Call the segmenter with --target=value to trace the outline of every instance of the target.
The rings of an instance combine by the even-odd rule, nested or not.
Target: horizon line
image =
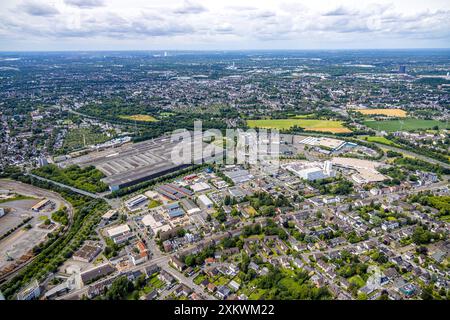
[[[289,51],[293,52],[298,51],[380,51],[384,50],[389,51],[399,51],[422,50],[450,50],[450,47],[440,47],[418,48],[390,48],[386,47],[386,48],[325,48],[286,49],[83,49],[77,49],[73,50],[69,49],[55,50],[50,49],[46,50],[0,50],[0,53],[44,53],[51,52],[55,53],[66,52],[159,52],[163,51],[170,52],[253,52],[257,51],[261,52],[284,51]]]

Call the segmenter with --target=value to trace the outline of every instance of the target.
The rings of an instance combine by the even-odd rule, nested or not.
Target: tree
[[[184,263],[188,266],[194,266],[195,262],[195,256],[193,255],[189,255],[185,257],[185,259]]]

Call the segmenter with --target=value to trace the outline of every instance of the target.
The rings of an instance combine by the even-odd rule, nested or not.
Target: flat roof
[[[345,141],[337,139],[325,137],[314,137],[308,136],[301,140],[300,143],[315,146],[322,146],[327,147],[332,149],[336,149],[340,147],[341,145],[345,143]]]
[[[117,215],[117,211],[115,210],[110,210],[106,212],[102,217],[104,219],[111,219],[116,213]]]
[[[136,196],[126,201],[125,200],[125,204],[129,207],[131,207],[141,203],[142,202],[147,200],[148,198],[144,195],[141,194],[141,195]]]
[[[192,185],[191,184],[191,188],[194,192],[198,192],[210,189],[211,187],[205,182],[198,182],[200,183],[196,183]]]
[[[142,222],[144,225],[153,229],[161,226],[163,224],[160,222],[155,220],[155,219],[152,214],[147,214],[142,218]]]
[[[181,216],[185,214],[185,212],[181,209],[177,209],[175,210],[170,210],[168,213],[168,215],[172,218]]]
[[[74,253],[74,257],[78,257],[90,260],[92,259],[100,252],[101,248],[99,245],[91,244],[84,244],[81,248]]]
[[[205,195],[201,195],[197,198],[205,205],[213,205],[213,202]]]
[[[109,229],[107,232],[110,237],[114,237],[124,233],[130,231],[128,224],[125,224]]]
[[[171,136],[163,136],[158,138],[137,143],[131,144],[126,144],[116,148],[110,148],[102,151],[94,152],[64,161],[60,165],[64,167],[74,164],[84,167],[93,165],[107,176],[102,181],[111,186],[119,186],[132,183],[167,171],[176,170],[182,166],[190,165],[194,162],[184,163],[179,163],[172,160],[172,151],[180,147],[180,143],[185,143],[181,149],[189,148],[193,149],[193,137],[190,141],[171,141]],[[194,150],[193,155],[191,160],[197,161],[202,159],[202,150],[198,151]],[[203,146],[214,147],[216,154],[222,154],[223,150],[220,146],[210,145],[203,142]]]

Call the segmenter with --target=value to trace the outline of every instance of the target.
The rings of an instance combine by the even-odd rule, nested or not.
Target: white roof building
[[[160,221],[156,221],[153,215],[149,214],[147,214],[142,218],[142,222],[146,227],[150,228],[153,232],[155,234],[159,231],[164,232],[170,230],[171,228],[169,225],[164,223]]]
[[[205,182],[198,182],[200,183],[196,183],[192,185],[191,184],[191,189],[195,192],[201,192],[207,190],[209,190],[211,187]]]
[[[137,196],[132,198],[125,202],[125,204],[130,210],[136,206],[142,203],[148,199],[145,195],[139,195]]]
[[[107,232],[109,237],[113,238],[124,234],[130,231],[130,227],[126,224],[125,224],[109,229]]]
[[[102,219],[107,220],[109,220],[115,216],[118,212],[115,210],[110,210],[106,212],[102,217]]]
[[[200,195],[198,198],[198,199],[203,206],[209,208],[211,208],[213,206],[213,202],[205,195]]]
[[[328,161],[323,162],[325,163],[313,162],[308,162],[302,161],[304,162],[296,162],[288,164],[285,168],[290,171],[299,176],[300,178],[311,181],[321,179],[329,178],[335,176],[335,171],[333,170],[332,163]]]

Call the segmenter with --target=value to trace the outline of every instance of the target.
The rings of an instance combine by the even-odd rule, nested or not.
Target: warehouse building
[[[201,211],[199,207],[191,200],[185,198],[180,201],[180,202],[185,211],[189,214],[193,214],[197,213]]]
[[[146,196],[142,195],[138,195],[138,196],[132,198],[126,201],[125,200],[125,204],[129,210],[131,210],[135,208],[139,205],[143,203],[149,199]]]
[[[336,173],[333,169],[332,163],[330,161],[326,161],[323,163],[309,162],[291,163],[285,166],[286,169],[292,172],[301,178],[310,181],[318,180],[327,178],[334,177]]]
[[[212,201],[205,195],[200,195],[198,198],[198,199],[200,206],[205,207],[203,208],[209,209],[213,208],[214,205]]]
[[[178,203],[171,203],[166,206],[166,209],[170,218],[172,219],[183,216],[185,213]]]
[[[112,192],[120,189],[178,171],[190,167],[195,163],[207,162],[212,161],[217,157],[222,157],[223,153],[223,149],[219,146],[215,146],[214,155],[203,159],[202,150],[199,152],[194,152],[189,162],[181,163],[172,160],[172,151],[180,150],[180,144],[186,143],[186,145],[181,145],[182,149],[188,149],[193,150],[193,141],[189,142],[171,141],[171,137],[167,136],[163,136],[158,138],[133,144],[125,144],[116,148],[110,148],[100,151],[91,153],[78,157],[69,159],[61,163],[60,166],[65,167],[75,164],[84,167],[93,165],[107,176],[103,180],[109,187]],[[211,148],[211,146],[204,143],[203,146]]]
[[[88,284],[93,281],[101,278],[112,273],[117,270],[108,262],[90,269],[85,271],[80,274],[81,280],[84,285]]]
[[[73,254],[73,258],[74,260],[88,263],[90,262],[101,252],[102,248],[99,244],[91,243],[86,243],[78,250]]]
[[[158,193],[171,200],[178,200],[185,197],[191,197],[193,193],[189,190],[185,188],[177,186],[173,184],[168,184],[160,186],[156,189]]]
[[[107,231],[108,236],[115,242],[113,243],[119,244],[125,242],[133,237],[134,237],[134,235],[130,228],[127,224],[123,224],[116,227],[112,228]]]

